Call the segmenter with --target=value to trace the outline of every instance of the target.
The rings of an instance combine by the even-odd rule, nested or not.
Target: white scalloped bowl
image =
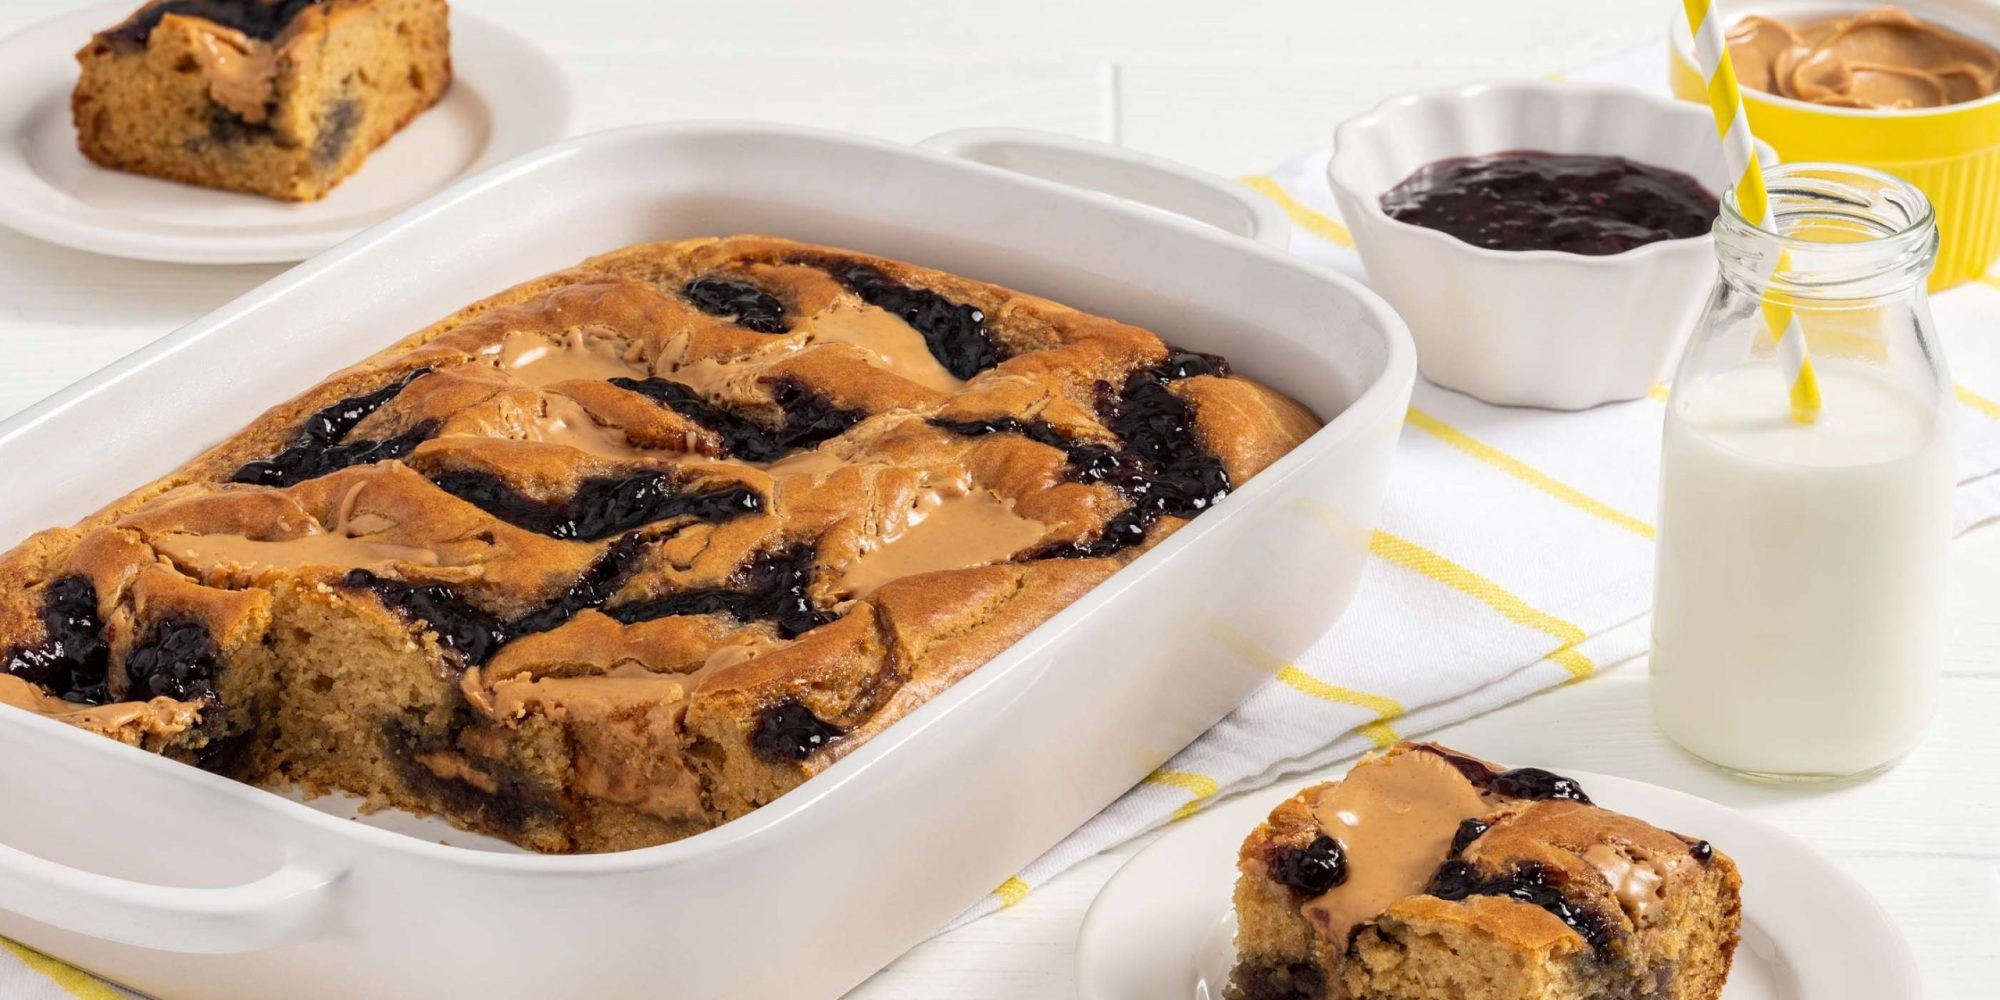
[[[1699,106],[1609,85],[1562,82],[1482,83],[1398,97],[1338,126],[1328,176],[1374,288],[1404,316],[1416,341],[1421,372],[1431,381],[1493,403],[1572,410],[1643,396],[1668,373],[1715,278],[1712,239],[1703,236],[1657,242],[1615,255],[1589,256],[1553,251],[1498,251],[1471,245],[1443,233],[1392,219],[1381,209],[1380,196],[1419,168],[1436,160],[1517,150],[1616,156],[1689,174],[1714,193],[1725,191],[1730,179],[1709,112]],[[1775,155],[1759,144],[1767,165]]]

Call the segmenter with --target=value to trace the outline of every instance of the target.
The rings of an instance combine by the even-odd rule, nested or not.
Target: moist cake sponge
[[[100,32],[76,55],[82,72],[71,99],[81,153],[101,166],[189,183],[295,201],[317,200],[360,166],[369,154],[442,96],[452,79],[445,0],[152,0],[116,27]]]

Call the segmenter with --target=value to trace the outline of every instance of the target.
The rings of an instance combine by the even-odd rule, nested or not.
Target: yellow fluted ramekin
[[[2000,255],[2000,93],[1971,102],[1930,109],[1872,110],[1826,107],[1744,88],[1744,100],[1753,134],[1773,145],[1782,162],[1829,161],[1864,165],[1904,178],[1922,190],[1934,205],[1941,245],[1929,287],[1934,292],[1986,274]],[[1913,15],[2000,47],[2000,7],[1980,0],[1911,0],[1900,5]],[[1870,3],[1776,0],[1717,0],[1716,10],[1730,22],[1753,12],[1791,23],[1866,9]],[[1671,38],[1670,81],[1676,96],[1696,102],[1706,101],[1705,81],[1695,64],[1691,33],[1677,8]]]

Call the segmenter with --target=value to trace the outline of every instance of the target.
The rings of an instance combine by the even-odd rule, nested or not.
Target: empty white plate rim
[[[65,13],[0,40],[0,224],[50,242],[121,257],[191,263],[283,262],[305,259],[442,189],[460,178],[565,136],[573,103],[563,73],[548,56],[525,40],[483,19],[455,10],[451,13],[453,83],[439,104],[416,117],[330,194],[317,202],[293,203],[111,171],[88,163],[77,150],[67,103],[78,74],[73,55],[93,34],[126,18],[134,4],[121,2]]]
[[[1906,939],[1871,894],[1832,862],[1778,828],[1708,800],[1624,778],[1565,769],[1599,804],[1675,831],[1708,839],[1738,862],[1745,882],[1743,941],[1722,1000],[1881,1000],[1921,996],[1920,977]],[[1108,881],[1086,914],[1077,941],[1077,983],[1080,1000],[1217,1000],[1233,957],[1231,900],[1238,846],[1271,809],[1311,783],[1297,783],[1247,795],[1184,820],[1131,859]]]

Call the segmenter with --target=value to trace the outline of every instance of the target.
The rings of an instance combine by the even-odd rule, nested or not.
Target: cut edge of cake
[[[1435,744],[1404,743],[1356,765],[1346,778],[1308,788],[1280,805],[1243,841],[1234,896],[1237,960],[1226,995],[1233,1000],[1598,1000],[1716,1000],[1729,971],[1741,923],[1741,879],[1733,860],[1708,844],[1593,805],[1578,783],[1534,768],[1506,769]]]

